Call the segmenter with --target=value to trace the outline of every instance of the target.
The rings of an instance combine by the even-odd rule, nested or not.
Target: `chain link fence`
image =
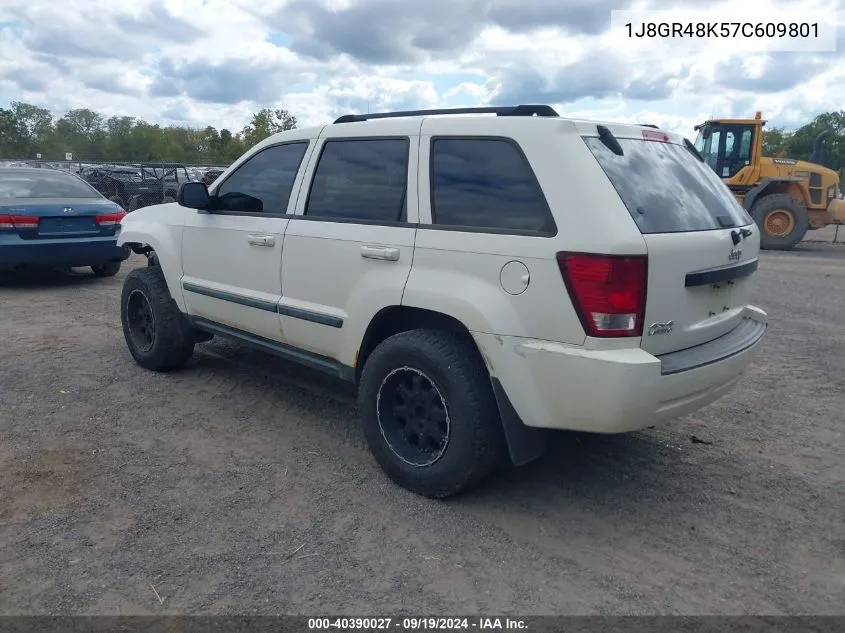
[[[20,160],[0,158],[0,167],[31,167],[63,170],[75,174],[89,183],[104,196],[120,205],[125,210],[130,212],[145,206],[175,201],[180,187],[184,182],[203,182],[209,185],[229,166],[225,165],[199,165],[150,161],[144,162],[116,162],[73,160],[52,160],[32,159]]]

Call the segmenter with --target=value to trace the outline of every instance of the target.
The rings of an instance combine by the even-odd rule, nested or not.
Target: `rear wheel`
[[[761,248],[768,250],[789,250],[801,241],[805,235],[809,225],[807,210],[801,201],[787,194],[770,194],[755,202],[752,208],[752,216],[761,231]]]
[[[121,267],[121,262],[117,261],[111,261],[101,264],[90,266],[97,277],[108,277],[115,276],[119,271]]]
[[[485,478],[500,461],[504,453],[504,437],[487,369],[472,344],[456,334],[431,330],[413,330],[389,337],[377,347],[366,361],[359,385],[359,409],[367,442],[379,465],[395,483],[418,494],[435,498],[445,498],[466,490]]]
[[[179,368],[185,365],[193,354],[195,340],[189,325],[171,297],[161,269],[154,266],[133,269],[126,277],[121,295],[121,318],[125,339],[131,354],[137,363],[146,369],[163,372]]]
[[[121,197],[116,195],[114,195],[107,198],[111,201],[117,204],[122,208],[124,208],[124,203]]]

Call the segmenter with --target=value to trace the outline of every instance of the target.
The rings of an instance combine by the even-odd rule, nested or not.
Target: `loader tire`
[[[767,195],[755,202],[751,211],[751,215],[760,229],[760,245],[762,250],[790,250],[803,239],[809,227],[807,210],[801,201],[790,195],[777,193]]]

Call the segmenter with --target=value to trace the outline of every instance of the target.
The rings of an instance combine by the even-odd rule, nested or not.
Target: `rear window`
[[[598,137],[585,137],[585,142],[602,167],[642,233],[647,234],[712,230],[752,224],[751,219],[719,177],[706,164],[701,162],[686,148],[678,144],[623,138],[617,138],[624,155],[620,156],[612,152]]]
[[[14,199],[27,198],[97,198],[101,197],[95,189],[77,177],[48,169],[44,169],[41,173],[24,172],[16,173],[12,170],[0,173],[0,198]]]

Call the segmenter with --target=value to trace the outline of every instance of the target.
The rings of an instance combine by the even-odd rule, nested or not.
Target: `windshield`
[[[100,194],[92,187],[75,176],[47,169],[16,172],[12,170],[0,172],[0,199],[35,198],[101,198]]]
[[[614,153],[598,138],[590,137],[583,139],[604,170],[640,230],[643,234],[712,230],[752,224],[751,219],[726,186],[707,165],[698,161],[688,149],[679,144],[621,138],[617,139],[623,151],[622,157]]]

